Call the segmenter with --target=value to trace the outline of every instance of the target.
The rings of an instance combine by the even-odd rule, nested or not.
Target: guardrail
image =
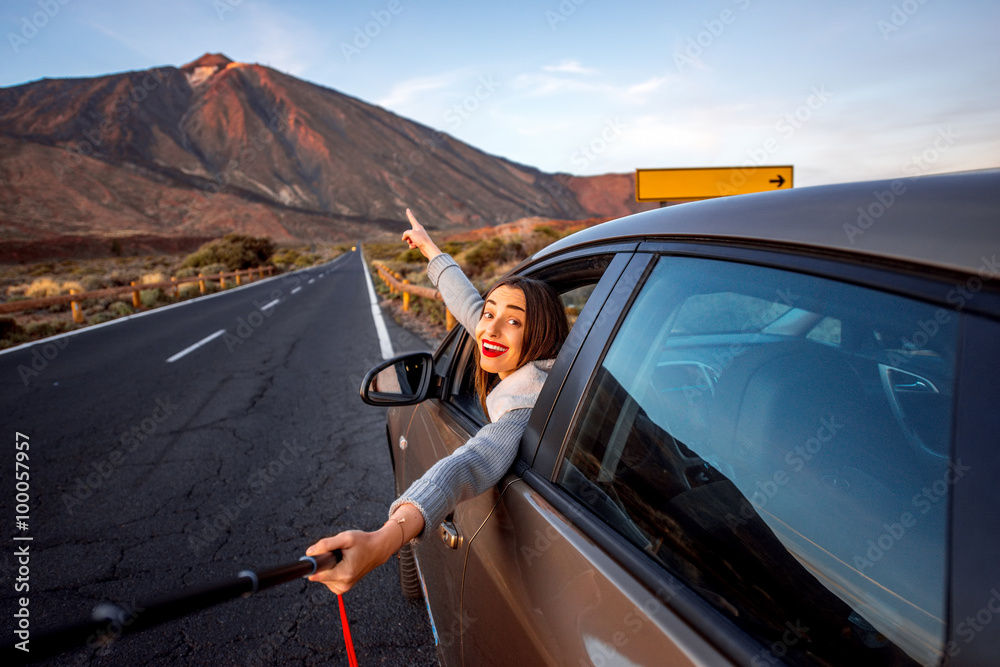
[[[179,286],[186,283],[198,282],[201,295],[206,293],[206,281],[218,281],[221,289],[226,289],[226,278],[234,278],[237,286],[241,285],[245,276],[252,283],[254,272],[259,273],[259,279],[274,272],[274,267],[268,266],[230,272],[223,272],[206,276],[200,273],[196,276],[179,279],[172,277],[170,281],[142,284],[132,280],[130,285],[83,292],[70,291],[70,293],[34,299],[10,301],[0,304],[0,314],[10,313],[70,303],[74,322],[83,324],[84,320],[82,311],[79,306],[80,301],[107,297],[132,292],[133,307],[141,306],[140,292],[146,290],[172,288],[175,296],[179,296]]]
[[[428,287],[410,284],[407,280],[402,279],[400,275],[392,271],[381,262],[374,260],[370,263],[377,271],[379,276],[388,287],[391,293],[402,293],[403,299],[403,309],[405,313],[409,311],[411,295],[443,302],[443,298],[438,290]],[[456,325],[456,320],[450,311],[446,308],[446,327],[449,332]]]

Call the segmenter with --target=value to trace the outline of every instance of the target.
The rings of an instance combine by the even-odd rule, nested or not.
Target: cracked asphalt
[[[28,596],[32,638],[55,627],[85,620],[97,603],[113,602],[130,609],[144,600],[228,579],[244,569],[258,570],[295,561],[313,541],[343,529],[379,527],[394,496],[383,410],[364,405],[357,395],[362,375],[381,358],[359,253],[349,253],[328,264],[52,341],[0,355],[1,405],[7,446],[0,457],[7,556],[0,556],[0,597],[5,645],[11,641],[17,597]],[[270,665],[347,665],[336,599],[325,587],[302,580],[217,606],[119,639],[108,647],[73,649],[46,662],[57,665]],[[344,597],[359,664],[434,665],[437,660],[425,607],[401,597],[395,560],[389,560]],[[29,436],[30,512],[27,532],[14,525],[14,432]],[[14,547],[30,543],[30,592],[15,592]],[[387,324],[395,353],[429,347],[388,320]],[[166,359],[222,328],[227,332],[169,364]],[[13,542],[15,536],[32,536],[31,542]]]

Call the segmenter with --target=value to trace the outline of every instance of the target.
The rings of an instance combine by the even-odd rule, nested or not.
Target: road
[[[357,396],[361,376],[382,358],[360,253],[347,253],[332,262],[0,355],[0,385],[5,445],[0,459],[5,555],[0,557],[0,596],[5,644],[11,641],[17,597],[29,597],[30,633],[85,619],[96,604],[110,601],[126,606],[167,593],[231,578],[244,569],[262,569],[296,560],[313,541],[344,529],[380,527],[393,496],[383,410],[364,405]],[[120,639],[106,649],[78,649],[50,661],[58,665],[347,664],[335,597],[320,585],[297,581]],[[406,601],[398,590],[396,562],[393,558],[344,596],[359,664],[437,664],[424,604]],[[27,531],[15,525],[15,447],[27,435],[30,473]],[[395,353],[427,347],[389,320],[386,327]],[[13,552],[26,544],[30,551],[29,592],[14,592],[20,566]],[[180,356],[176,355],[220,331],[224,332]]]

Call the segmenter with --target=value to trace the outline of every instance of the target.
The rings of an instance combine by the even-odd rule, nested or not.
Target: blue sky
[[[450,134],[485,151],[546,170],[584,175],[662,167],[736,166],[746,164],[795,165],[796,186],[1000,166],[1000,2],[968,0],[797,1],[725,0],[698,3],[594,0],[555,0],[459,3],[418,0],[305,1],[219,0],[5,0],[0,7],[4,41],[0,48],[0,87],[42,78],[80,77],[190,62],[205,52],[221,52],[238,61],[261,63],[376,104]]]

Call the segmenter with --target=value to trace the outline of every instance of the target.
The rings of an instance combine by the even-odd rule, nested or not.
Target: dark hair
[[[505,286],[521,290],[525,299],[525,308],[523,339],[520,357],[517,362],[518,369],[530,362],[556,357],[568,334],[569,328],[564,307],[558,293],[549,285],[542,281],[522,276],[512,276],[502,279],[487,292],[486,299],[499,287]],[[499,376],[484,370],[480,363],[480,348],[475,345],[476,363],[475,388],[484,412],[489,419],[486,403],[486,397],[499,381]],[[485,310],[485,301],[480,317]]]

